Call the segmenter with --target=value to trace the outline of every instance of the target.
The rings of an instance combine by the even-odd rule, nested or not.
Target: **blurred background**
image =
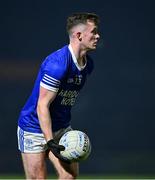
[[[80,168],[81,174],[100,174],[104,175],[109,174],[128,174],[155,175],[155,70],[155,4],[153,0],[101,0],[82,0],[74,1],[68,0],[62,1],[42,0],[34,0],[12,1],[6,0],[0,2],[0,88],[0,149],[0,174],[23,174],[23,169],[20,154],[17,149],[16,131],[18,115],[20,111],[31,92],[40,64],[47,55],[68,43],[68,38],[65,27],[67,17],[74,12],[93,12],[98,14],[101,20],[100,27],[100,34],[101,38],[97,50],[91,53],[95,63],[95,69],[81,93],[76,104],[73,108],[72,113],[72,124],[73,128],[85,131],[90,137],[92,144],[92,152],[90,158],[86,161],[82,163]],[[49,173],[54,174],[51,164],[48,163]]]

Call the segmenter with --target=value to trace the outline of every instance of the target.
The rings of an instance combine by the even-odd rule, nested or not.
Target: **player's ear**
[[[76,35],[76,36],[79,41],[83,41],[82,40],[81,32],[77,32]]]

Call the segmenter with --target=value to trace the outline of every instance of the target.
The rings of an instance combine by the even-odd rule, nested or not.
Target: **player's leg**
[[[45,161],[46,155],[45,153],[47,148],[46,146],[46,142],[44,137],[43,134],[39,133],[32,133],[24,131],[19,127],[18,128],[17,134],[18,136],[18,147],[21,152],[22,156],[23,164],[27,180],[28,179],[45,179],[46,177],[46,166]]]
[[[74,179],[78,176],[79,172],[79,167],[78,163],[73,162],[75,163],[68,164],[64,163],[55,157],[52,152],[49,152],[49,158],[53,164],[55,168],[58,175],[59,179]],[[59,141],[62,136],[62,135],[71,130],[73,129],[69,126],[69,127],[61,129],[56,132],[53,133],[55,141],[59,142]]]
[[[59,179],[63,180],[61,179],[76,179],[77,175],[78,177],[79,171],[79,167],[78,163],[75,162],[70,164],[64,163],[59,160],[59,159],[54,156],[52,152],[49,152],[49,158],[50,160],[53,164],[56,170],[57,174],[59,178]]]
[[[47,176],[47,174],[45,160],[45,152],[41,152],[43,153],[21,153],[22,155],[23,164],[25,172],[26,178],[27,179],[45,179]]]

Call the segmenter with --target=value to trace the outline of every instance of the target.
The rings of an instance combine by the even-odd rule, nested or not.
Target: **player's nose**
[[[96,39],[99,40],[100,36],[97,32],[96,37]]]

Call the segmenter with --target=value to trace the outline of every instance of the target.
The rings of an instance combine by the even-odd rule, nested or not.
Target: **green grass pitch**
[[[155,179],[155,174],[154,176],[152,175],[81,175],[77,178],[80,179],[102,179],[104,180],[109,179],[113,180],[111,179]],[[6,174],[2,175],[0,173],[0,179],[25,179],[24,175],[4,175]],[[57,179],[56,176],[52,176],[50,175],[49,174],[48,179]]]

